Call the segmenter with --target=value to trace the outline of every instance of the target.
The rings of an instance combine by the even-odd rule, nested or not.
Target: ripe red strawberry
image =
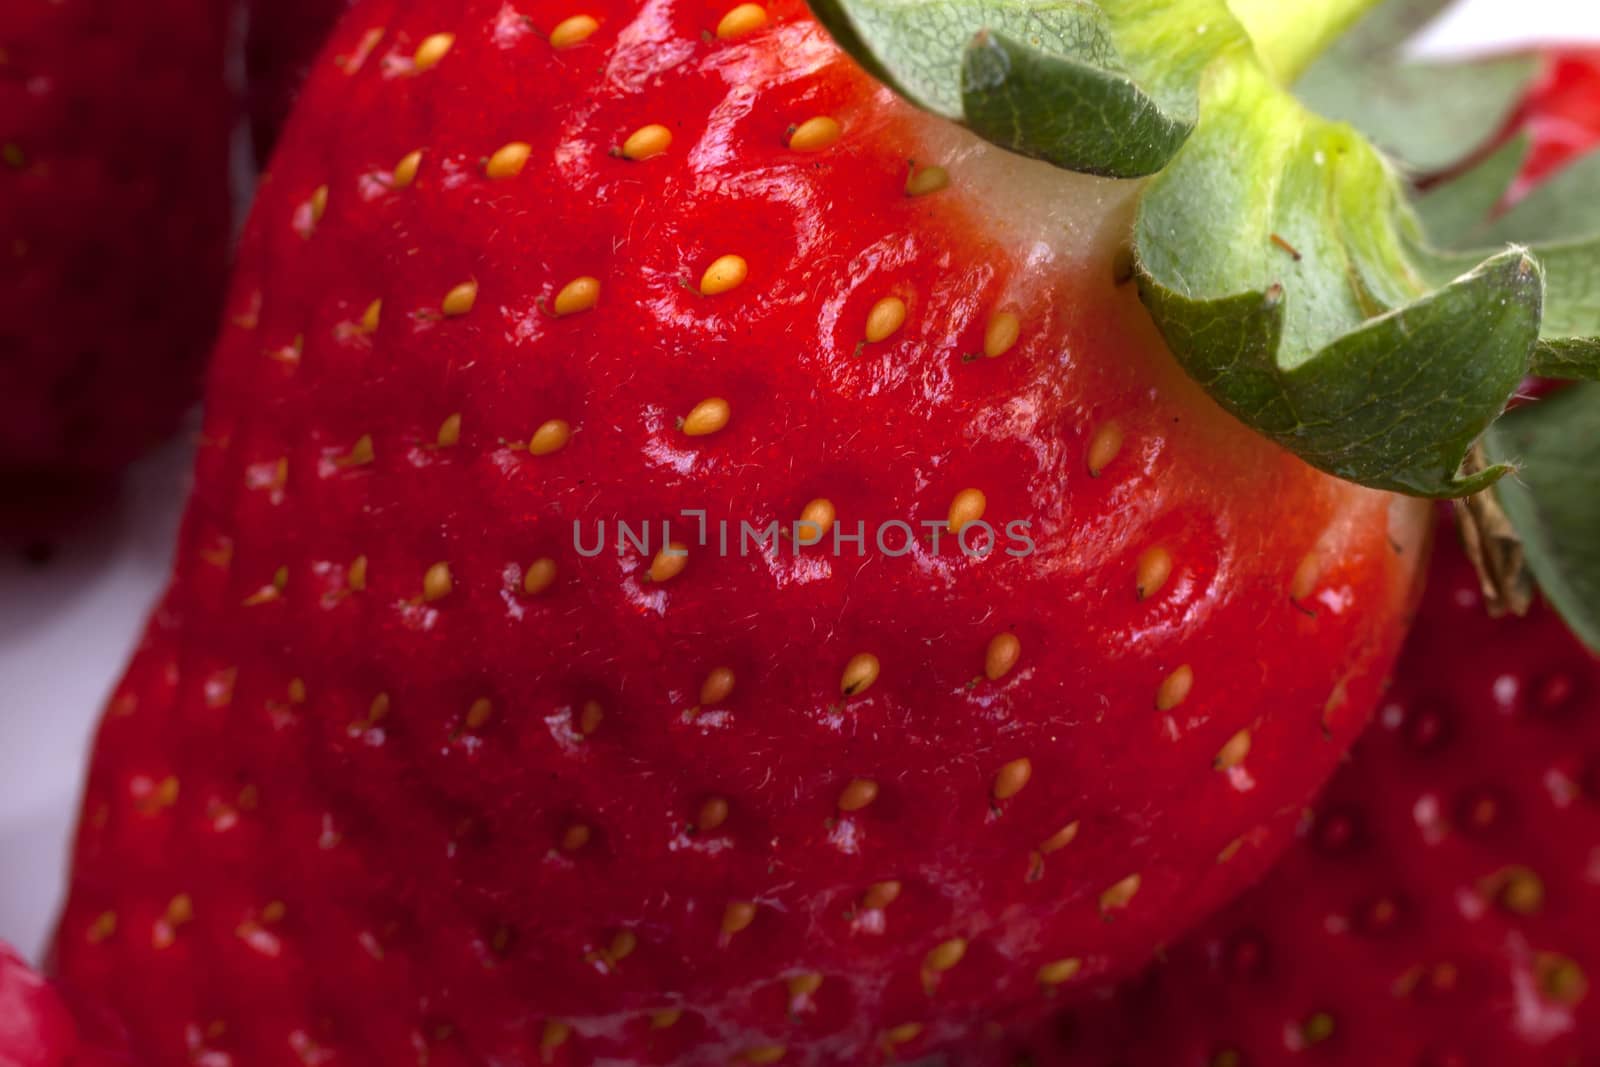
[[[234,110],[223,78],[229,5],[211,0],[10,0],[0,7],[0,393],[7,405],[0,427],[0,475],[92,475],[115,470],[170,431],[198,393],[200,362],[213,338],[229,236],[228,145]]]
[[[1600,973],[1600,928],[1592,919],[1600,900],[1600,661],[1577,644],[1554,614],[1540,607],[1527,619],[1491,620],[1484,610],[1473,569],[1453,545],[1439,552],[1424,606],[1380,718],[1302,827],[1301,840],[1272,874],[1110,1003],[1077,1011],[1033,1050],[1033,1063],[1069,1066],[1184,1067],[1304,1064],[1564,1067],[1600,1058],[1600,1018],[1591,984]]]
[[[0,1064],[4,1067],[106,1067],[123,1062],[104,1050],[85,1042],[72,1013],[55,988],[35,972],[6,944],[0,942]]]
[[[795,1],[726,10],[698,4],[376,0],[341,24],[301,100],[247,231],[174,582],[101,729],[59,948],[62,973],[115,1006],[152,1062],[313,1063],[863,1062],[936,1049],[988,1018],[1040,1016],[1080,984],[1124,973],[1255,875],[1275,850],[1267,828],[1301,807],[1370,714],[1403,626],[1427,511],[1319,474],[1222,415],[1169,359],[1130,287],[1115,285],[1131,190],[1007,156],[901,103],[843,57]],[[740,522],[788,524],[802,516],[865,527],[868,543],[739,550]],[[950,533],[904,557],[897,522],[959,525],[983,515],[991,557],[965,559]],[[652,524],[649,551],[614,551],[617,520]],[[688,556],[655,556],[667,518]],[[705,545],[683,508],[709,513]]]
[[[352,6],[353,0],[251,0],[247,3],[246,66],[249,83],[249,107],[256,151],[260,162],[266,162],[280,130],[322,44],[341,15]]]

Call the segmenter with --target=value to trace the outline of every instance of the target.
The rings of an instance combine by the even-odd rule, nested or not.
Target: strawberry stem
[[[1229,0],[1229,6],[1252,40],[1262,64],[1280,85],[1291,85],[1327,49],[1382,0],[1314,0],[1286,4],[1283,0]]]

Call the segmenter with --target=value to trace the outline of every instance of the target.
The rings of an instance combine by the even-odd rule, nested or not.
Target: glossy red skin
[[[1528,619],[1490,620],[1465,555],[1453,544],[1438,551],[1425,603],[1378,721],[1303,826],[1300,841],[1273,873],[1113,1000],[1065,1018],[1029,1050],[1038,1067],[1210,1067],[1231,1051],[1240,1067],[1316,1064],[1370,1067],[1566,1067],[1600,1058],[1600,1012],[1593,983],[1600,977],[1600,876],[1600,665],[1541,604]],[[1539,980],[1549,953],[1578,965],[1589,987],[1580,996],[1551,996]],[[1521,915],[1504,903],[1505,872],[1519,868],[1533,872],[1543,884],[1542,904]],[[1321,1012],[1333,1019],[1331,1036],[1307,1043],[1303,1025]],[[992,1048],[968,1057],[974,1065],[1015,1062],[1016,1048]]]
[[[16,147],[21,162],[0,160],[0,393],[7,411],[0,421],[0,479],[114,472],[171,431],[199,393],[201,363],[215,335],[229,241],[228,150],[234,110],[223,76],[230,5],[212,0],[9,0],[0,7],[0,145]],[[8,491],[7,507],[18,506],[18,492]]]
[[[356,0],[248,0],[246,42],[247,95],[254,143],[259,162],[266,163],[295,99],[322,45],[340,17]]]
[[[14,1067],[128,1067],[126,1061],[84,1040],[72,1013],[55,988],[34,970],[9,946],[0,941],[0,1066]]]
[[[932,1050],[990,1020],[1038,1018],[1075,990],[1042,991],[1040,965],[1080,957],[1084,985],[1123,973],[1258,874],[1278,846],[1270,831],[1305,802],[1367,719],[1398,643],[1418,555],[1390,543],[1388,499],[1321,476],[1219,414],[1169,360],[1129,288],[1114,289],[1109,261],[1021,287],[1022,341],[999,359],[974,359],[997,297],[1025,265],[959,187],[918,200],[901,192],[926,124],[836,53],[795,2],[773,5],[774,28],[728,43],[709,35],[722,10],[698,3],[592,5],[603,27],[587,44],[556,54],[543,36],[569,8],[526,3],[530,24],[497,18],[503,3],[377,0],[343,23],[324,56],[350,55],[373,26],[388,32],[364,63],[321,64],[290,124],[245,240],[173,585],[107,715],[96,750],[59,949],[62,973],[118,1009],[153,1064],[224,1051],[236,1067],[289,1063],[441,1063],[715,1062],[778,1043],[796,1064],[871,1062],[887,1027],[924,1024],[904,1057]],[[685,573],[654,586],[636,555],[583,558],[571,548],[573,519],[665,519],[687,506],[764,524],[826,494],[845,521],[944,518],[957,490],[983,487],[991,522],[1031,519],[1039,551],[1029,559],[725,558],[693,550]],[[1350,530],[1302,604],[1290,600],[1292,575],[1337,515]],[[648,120],[674,125],[674,149],[642,164],[611,156],[616,141]],[[729,250],[750,260],[744,286],[708,299],[682,284]],[[786,127],[820,112],[837,116],[847,135],[826,153],[790,153]],[[911,305],[900,333],[855,355],[870,306],[891,291]],[[562,283],[589,272],[603,279],[599,306],[560,320],[542,310]],[[732,403],[726,430],[691,440],[674,421],[713,394]],[[1008,629],[1021,637],[1022,662],[998,683],[982,678],[987,642]],[[1089,436],[1115,417],[1128,443],[1098,479],[1085,469]],[[1141,603],[1135,561],[1159,543],[1177,560],[1169,582]],[[534,146],[520,178],[490,184],[481,160],[517,138]],[[690,718],[703,677],[725,664],[739,676],[731,698]],[[535,458],[519,443],[556,416],[576,428],[563,451]],[[881,658],[877,684],[846,701],[840,671],[860,651]],[[1196,673],[1189,700],[1169,714],[1154,707],[1160,681],[1183,663]],[[559,560],[558,584],[537,599],[519,592],[523,567],[543,555]],[[451,53],[423,75],[405,67],[424,35],[454,31]],[[990,793],[1001,766],[1032,759],[1028,788],[1001,804]],[[841,817],[835,800],[855,776],[881,783],[869,809]],[[481,290],[469,315],[439,319],[444,293],[473,277]],[[949,973],[925,973],[929,950],[955,936],[971,945]],[[727,824],[698,836],[688,829],[708,796],[730,800]],[[1242,728],[1254,731],[1249,760],[1227,773],[1212,760]],[[453,573],[449,596],[419,605],[425,570],[445,560]],[[393,189],[388,169],[419,145],[428,151],[415,185]],[[1102,914],[1100,894],[1134,873],[1143,880],[1128,906]],[[887,910],[863,913],[862,893],[889,878],[905,887]],[[722,937],[726,908],[758,901],[750,928]],[[639,947],[615,966],[594,959],[622,929]],[[1041,862],[1034,850],[1073,820],[1078,839]],[[823,973],[816,995],[790,1000],[787,977]],[[180,893],[195,916],[172,932],[159,925]],[[589,699],[607,716],[587,740],[574,727]],[[363,467],[338,462],[366,434],[377,458]],[[376,297],[385,308],[375,336],[353,328]],[[559,842],[580,821],[593,839],[569,856]],[[463,414],[459,444],[434,443],[451,414]],[[477,731],[464,718],[480,697],[496,710]],[[540,1048],[551,1021],[573,1027],[560,1047]],[[683,1008],[676,1026],[652,1030],[650,1012]],[[347,588],[351,561],[368,559],[365,589]],[[331,190],[320,224],[308,206],[321,185]],[[379,693],[389,713],[364,726]]]

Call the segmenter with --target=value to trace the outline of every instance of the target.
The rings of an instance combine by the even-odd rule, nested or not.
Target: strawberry
[[[1123,974],[1262,870],[1285,812],[1297,812],[1369,716],[1405,625],[1428,509],[1318,473],[1226,416],[1174,366],[1130,287],[1116,285],[1132,190],[1008,156],[900,101],[847,60],[801,6],[379,0],[359,6],[324,49],[253,212],[212,381],[195,485],[171,587],[109,709],[96,748],[59,947],[61,973],[117,1009],[152,1062],[317,1063],[859,1062],[938,1048],[986,1018],[1040,1016],[1081,984]],[[741,553],[741,523],[788,530]],[[651,541],[617,551],[618,522]]]
[[[0,1064],[4,1067],[105,1067],[126,1062],[105,1049],[86,1041],[80,1034],[79,1025],[58,991],[34,971],[6,944],[0,942]]]
[[[0,390],[8,405],[0,427],[0,476],[37,482],[40,476],[91,476],[113,471],[170,431],[198,393],[200,362],[213,338],[229,238],[228,145],[234,110],[223,78],[229,5],[211,0],[9,0],[0,11]]]
[[[270,154],[282,125],[323,41],[339,18],[351,6],[354,0],[251,0],[247,5],[246,64],[249,83],[249,107],[257,158],[264,163]]]
[[[1560,168],[1591,149],[1600,138],[1600,49],[1590,48],[1554,52],[1546,58],[1544,70],[1538,82],[1531,88],[1511,123],[1511,130],[1526,132],[1532,140],[1532,150],[1522,173],[1521,189],[1530,189]]]
[[[1591,920],[1600,895],[1600,659],[1578,645],[1554,614],[1541,606],[1525,619],[1489,619],[1470,563],[1454,546],[1438,553],[1424,607],[1378,721],[1302,826],[1298,843],[1273,873],[1111,1002],[1064,1019],[1033,1050],[1032,1063],[1091,1067],[1316,1064],[1562,1067],[1600,1058],[1600,1018],[1589,983],[1600,973],[1600,928]]]

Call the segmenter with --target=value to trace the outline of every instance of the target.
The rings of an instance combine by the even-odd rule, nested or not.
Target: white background
[[[177,444],[139,464],[127,477],[120,501],[57,545],[55,557],[45,566],[28,566],[11,545],[0,556],[0,938],[36,956],[43,946],[63,884],[67,848],[87,740],[95,718],[138,635],[144,615],[163,582],[187,474],[186,451]],[[1573,39],[1600,40],[1600,5],[1588,0],[1464,0],[1416,43],[1419,52],[1438,55]]]

